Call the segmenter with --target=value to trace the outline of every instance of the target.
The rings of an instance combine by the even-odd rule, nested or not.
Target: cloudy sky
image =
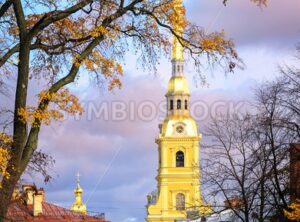
[[[88,211],[105,212],[107,218],[115,222],[143,222],[145,215],[146,194],[156,188],[155,178],[157,170],[157,147],[154,141],[158,133],[158,124],[164,115],[163,108],[167,82],[171,75],[170,62],[165,59],[161,62],[157,75],[146,73],[137,68],[134,55],[127,56],[122,90],[111,93],[96,88],[83,78],[79,80],[73,90],[84,102],[86,109],[85,114],[79,119],[69,118],[65,122],[53,124],[49,127],[44,127],[40,139],[39,147],[54,157],[57,162],[51,171],[54,177],[53,181],[46,185],[34,179],[37,184],[45,188],[47,193],[47,201],[69,208],[74,199],[73,192],[75,185],[75,175],[78,170],[81,174],[81,184],[84,189],[84,199],[87,203]],[[239,53],[246,65],[246,70],[237,70],[235,74],[224,76],[221,70],[202,70],[208,77],[209,87],[198,87],[193,80],[196,73],[187,60],[186,76],[189,80],[192,93],[192,100],[199,105],[193,110],[199,125],[199,130],[202,130],[209,116],[215,112],[218,105],[224,105],[229,109],[240,109],[244,101],[252,98],[254,85],[276,77],[277,64],[294,63],[293,57],[295,45],[300,38],[300,0],[270,0],[268,8],[262,9],[258,8],[247,0],[229,0],[227,7],[222,6],[221,0],[185,0],[189,19],[210,31],[224,29],[228,36],[234,39]]]

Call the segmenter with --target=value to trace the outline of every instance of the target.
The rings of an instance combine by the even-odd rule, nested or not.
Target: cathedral
[[[160,132],[156,142],[158,146],[158,160],[157,190],[147,195],[148,202],[147,207],[147,222],[172,222],[182,220],[191,217],[207,214],[211,212],[211,208],[203,203],[200,187],[200,174],[199,155],[199,143],[201,139],[201,135],[198,131],[197,125],[194,119],[190,114],[190,93],[188,83],[184,73],[184,57],[183,48],[179,41],[174,37],[173,41],[172,60],[172,75],[169,81],[166,94],[167,106],[167,114],[163,123],[159,125]],[[183,28],[174,26],[174,30],[181,36],[183,32]],[[174,8],[182,6],[182,0],[175,0]]]

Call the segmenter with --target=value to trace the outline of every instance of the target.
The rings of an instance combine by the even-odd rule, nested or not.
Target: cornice
[[[202,137],[201,134],[197,137],[160,137],[155,140],[156,143],[158,144],[162,142],[171,142],[169,143],[176,142],[196,142],[200,141],[201,137]]]

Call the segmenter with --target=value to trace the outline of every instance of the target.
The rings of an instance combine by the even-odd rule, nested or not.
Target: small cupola
[[[83,190],[80,185],[80,175],[81,174],[77,173],[77,183],[76,187],[74,191],[75,196],[75,200],[72,206],[71,205],[71,210],[77,212],[84,214],[88,213],[87,212],[87,208],[85,204],[83,203],[82,196]]]

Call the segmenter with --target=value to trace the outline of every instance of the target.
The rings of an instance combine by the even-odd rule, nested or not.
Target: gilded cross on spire
[[[80,182],[80,176],[81,176],[79,172],[78,171],[76,175],[77,179],[77,184],[81,183]]]

